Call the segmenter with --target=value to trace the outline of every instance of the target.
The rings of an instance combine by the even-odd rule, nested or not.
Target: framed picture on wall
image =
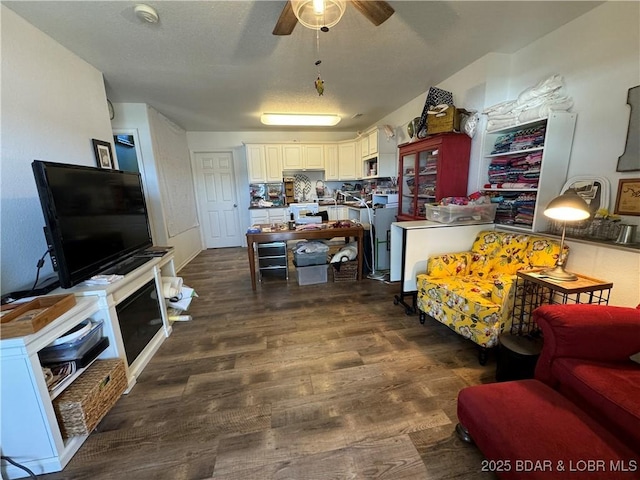
[[[113,157],[110,143],[92,138],[92,142],[96,159],[97,165],[102,168],[113,169],[114,167]]]
[[[640,216],[640,178],[630,178],[628,179],[620,179],[617,193],[614,213],[622,215]]]

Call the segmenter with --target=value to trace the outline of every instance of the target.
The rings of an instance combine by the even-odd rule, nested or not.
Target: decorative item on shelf
[[[555,198],[549,203],[544,211],[544,215],[555,220],[559,220],[563,222],[563,226],[559,253],[555,268],[542,272],[545,276],[558,281],[572,281],[577,279],[577,275],[565,271],[564,266],[564,246],[566,223],[567,221],[571,222],[587,219],[590,215],[589,206],[574,190],[570,189],[561,195]]]
[[[468,110],[456,108],[454,105],[440,104],[428,110],[428,120],[426,129],[426,133],[430,135],[441,133],[454,132],[458,132],[460,131],[463,118],[471,114]]]
[[[113,169],[114,167],[113,157],[110,143],[96,139],[92,139],[93,148],[97,164],[100,168]]]
[[[619,157],[616,171],[621,172],[636,171],[640,171],[640,85],[628,89],[627,103],[630,109],[630,114],[624,154]]]
[[[427,96],[417,127],[415,129],[417,134],[424,129],[426,133],[428,126],[428,111],[438,105],[453,105],[453,95],[451,92],[435,87],[430,87]]]
[[[619,181],[614,213],[622,215],[640,216],[640,178],[626,178]]]

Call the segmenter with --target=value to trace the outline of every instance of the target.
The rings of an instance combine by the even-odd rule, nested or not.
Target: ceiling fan
[[[396,11],[385,1],[363,0],[350,0],[346,2],[352,5],[370,21],[376,26],[378,26],[385,22]],[[273,35],[291,35],[299,19],[295,15],[291,0],[288,0],[285,5],[275,26],[273,31]]]

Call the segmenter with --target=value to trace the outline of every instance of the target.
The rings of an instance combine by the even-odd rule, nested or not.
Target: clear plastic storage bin
[[[470,221],[487,222],[493,222],[496,214],[497,204],[482,204],[478,205],[448,205],[444,206],[434,205],[426,205],[426,216],[427,220],[443,223],[470,222]]]
[[[302,267],[297,267],[297,276],[299,285],[310,285],[314,284],[327,283],[328,277],[328,263],[323,265],[310,266]]]
[[[87,320],[78,325],[79,328],[74,329],[55,341],[51,345],[44,348],[39,352],[40,363],[47,364],[71,361],[80,358],[99,342],[102,337],[102,322]],[[86,327],[86,332],[81,329]]]

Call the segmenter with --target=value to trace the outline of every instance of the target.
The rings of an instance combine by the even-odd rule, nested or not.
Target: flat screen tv
[[[97,274],[103,273],[130,259],[137,253],[153,245],[141,178],[138,173],[34,160],[32,164],[36,184],[45,220],[45,231],[54,267],[57,271],[61,287],[68,288]],[[142,259],[141,263],[149,259]]]

